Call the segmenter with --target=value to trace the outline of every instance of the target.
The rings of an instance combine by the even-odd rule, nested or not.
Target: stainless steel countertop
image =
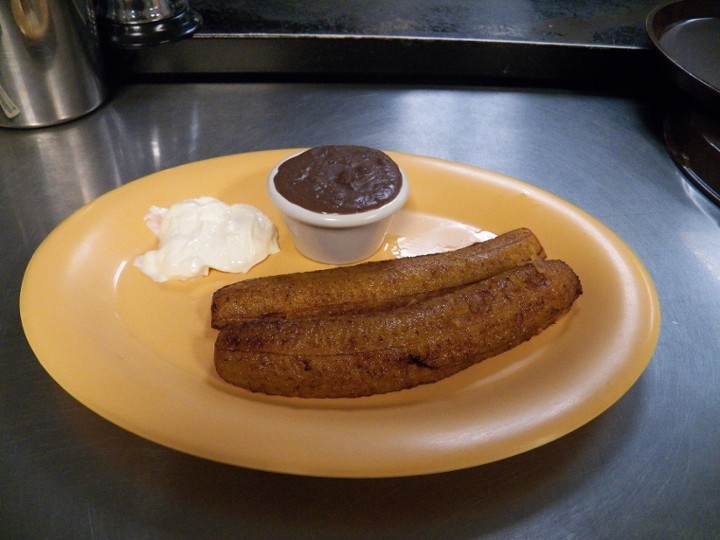
[[[81,120],[52,128],[22,131],[0,131],[0,235],[2,284],[0,318],[0,538],[484,538],[720,538],[720,360],[720,211],[702,198],[684,179],[664,149],[659,129],[663,113],[648,99],[534,89],[344,84],[216,84],[129,85],[119,88],[104,107]],[[192,457],[146,441],[111,424],[75,401],[44,372],[25,340],[17,309],[22,274],[34,250],[48,233],[74,210],[113,188],[154,171],[200,159],[253,150],[326,144],[351,143],[448,159],[495,170],[539,186],[586,210],[614,230],[643,260],[655,282],[662,304],[662,328],[657,350],[647,370],[631,390],[599,418],[559,440],[516,457],[467,470],[409,478],[361,480],[307,478],[235,468]]]

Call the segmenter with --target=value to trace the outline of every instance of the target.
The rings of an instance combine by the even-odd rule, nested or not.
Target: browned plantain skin
[[[451,252],[364,263],[352,266],[244,280],[224,287],[214,293],[211,308],[211,324],[213,328],[221,328],[229,324],[260,317],[299,317],[383,310],[409,303],[434,294],[438,291],[478,281],[525,263],[546,257],[539,241],[529,229],[521,228],[506,233],[488,241],[478,243]]]
[[[542,331],[568,311],[582,290],[579,278],[565,262],[554,260],[530,263],[469,285],[463,286],[419,302],[383,311],[312,318],[258,319],[228,326],[220,331],[215,347],[215,367],[221,378],[235,385],[266,394],[311,398],[358,397],[401,390],[443,379],[487,358],[512,348]]]

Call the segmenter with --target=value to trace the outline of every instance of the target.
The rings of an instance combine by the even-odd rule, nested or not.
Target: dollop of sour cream
[[[159,243],[158,248],[137,257],[134,263],[140,270],[156,282],[164,282],[170,280],[184,280],[207,275],[211,267],[224,272],[244,273],[270,255],[278,252],[277,230],[273,222],[257,208],[244,204],[227,204],[212,197],[205,196],[197,198],[185,200],[166,208],[151,206],[145,218],[146,225],[157,236]]]

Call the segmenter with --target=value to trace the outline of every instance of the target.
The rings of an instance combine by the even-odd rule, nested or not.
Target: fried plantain
[[[266,394],[313,398],[357,397],[400,390],[441,380],[487,358],[513,348],[542,331],[568,311],[582,290],[579,278],[567,264],[559,260],[547,261],[539,260],[417,302],[380,311],[304,318],[258,319],[228,325],[219,332],[215,347],[215,367],[221,378],[235,385]]]
[[[363,263],[352,266],[244,280],[221,288],[213,294],[211,309],[211,326],[218,329],[230,324],[259,317],[294,317],[377,311],[399,306],[431,296],[439,291],[478,281],[525,263],[545,258],[544,250],[536,236],[529,229],[519,228],[492,239],[450,252]]]

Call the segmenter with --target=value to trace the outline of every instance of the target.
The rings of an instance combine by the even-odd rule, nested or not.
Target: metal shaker
[[[0,0],[0,127],[23,128],[49,126],[74,119],[92,111],[103,103],[108,89],[104,81],[102,59],[96,21],[96,0]]]

